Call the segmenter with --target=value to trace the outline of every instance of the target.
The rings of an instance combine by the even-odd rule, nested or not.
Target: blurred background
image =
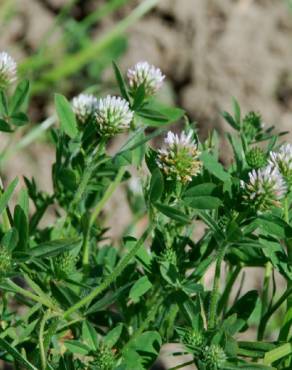
[[[123,71],[139,61],[146,60],[160,67],[167,77],[167,81],[160,94],[161,100],[178,105],[186,109],[191,119],[197,122],[202,136],[215,126],[220,133],[224,126],[219,111],[231,109],[231,99],[233,95],[239,101],[243,112],[250,110],[260,111],[267,125],[275,124],[277,130],[290,130],[292,119],[292,1],[283,0],[64,0],[0,0],[0,51],[6,51],[16,59],[19,65],[19,75],[32,81],[30,115],[31,125],[18,132],[14,141],[19,141],[32,127],[36,127],[54,112],[53,101],[54,92],[62,93],[70,99],[84,90],[99,95],[116,92],[111,65],[112,60],[116,60]],[[25,173],[28,177],[35,176],[41,189],[51,191],[50,167],[54,160],[54,153],[45,135],[40,137],[21,150],[21,155],[10,154],[2,163],[1,175],[6,181]],[[0,151],[11,145],[5,134],[0,134]],[[253,285],[259,285],[259,280],[252,275]],[[115,217],[119,220],[119,212]],[[224,147],[223,160],[226,152]]]

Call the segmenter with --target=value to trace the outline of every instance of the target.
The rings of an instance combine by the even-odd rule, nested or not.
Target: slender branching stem
[[[47,368],[47,356],[45,352],[44,341],[44,333],[46,321],[48,320],[51,315],[51,314],[48,310],[43,316],[40,323],[39,334],[38,338],[39,340],[39,345],[41,361],[41,368],[42,370],[46,370]]]

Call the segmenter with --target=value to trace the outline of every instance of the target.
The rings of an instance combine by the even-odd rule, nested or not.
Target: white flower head
[[[193,131],[190,131],[187,135],[184,131],[179,135],[169,131],[164,141],[166,146],[158,151],[157,164],[169,179],[175,179],[184,183],[192,181],[192,177],[196,176],[200,173],[202,165],[201,161],[199,159],[200,152],[196,143],[193,139]]]
[[[290,183],[292,183],[292,145],[290,144],[285,144],[280,147],[280,148],[278,152],[271,152],[269,161],[271,165],[276,166],[279,171],[287,180]]]
[[[95,115],[98,128],[100,134],[108,136],[112,136],[118,133],[124,132],[129,128],[132,121],[134,113],[129,109],[129,103],[125,99],[118,97],[108,95],[107,97],[99,100],[98,104],[98,108]]]
[[[151,65],[147,62],[138,62],[133,68],[128,69],[127,75],[130,87],[135,91],[140,85],[144,84],[145,94],[149,96],[155,94],[161,87],[165,78],[160,69],[155,67],[156,66]]]
[[[244,197],[246,201],[259,211],[269,210],[273,206],[279,206],[279,202],[285,195],[287,191],[287,186],[285,181],[283,177],[275,166],[269,165],[262,169],[252,170],[248,175],[250,180],[246,183],[241,180],[241,186],[245,191]]]
[[[87,121],[93,116],[97,109],[98,105],[98,101],[96,97],[90,94],[80,94],[72,99],[72,108],[79,122],[83,124]]]
[[[8,88],[6,87],[11,84],[16,80],[17,76],[17,65],[13,58],[5,52],[1,52],[0,55],[0,89]]]

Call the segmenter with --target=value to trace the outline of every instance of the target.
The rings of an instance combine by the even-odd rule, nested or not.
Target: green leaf
[[[29,119],[27,115],[26,114],[22,112],[18,112],[10,116],[11,122],[14,125],[20,127],[25,125],[29,123]]]
[[[219,244],[221,244],[225,237],[224,238],[224,234],[221,229],[218,225],[218,221],[217,223],[207,212],[203,211],[199,211],[198,214],[203,221],[210,227],[210,229],[214,231],[214,236]]]
[[[13,251],[15,248],[18,242],[18,233],[16,229],[15,228],[11,228],[3,237],[1,241],[1,244],[6,248],[11,251]]]
[[[28,80],[24,80],[20,82],[16,88],[15,92],[11,99],[10,103],[9,110],[11,113],[12,114],[20,110],[23,104],[27,98],[28,97],[30,85]]]
[[[237,125],[240,127],[241,119],[241,111],[240,106],[237,100],[233,97],[232,99],[234,115],[235,120]]]
[[[29,198],[27,189],[21,189],[20,194],[19,192],[19,197],[18,201],[19,205],[23,211],[27,219],[28,219],[29,215]]]
[[[292,343],[285,343],[270,351],[265,354],[264,359],[264,364],[269,365],[280,359],[289,355],[292,354]]]
[[[238,124],[237,124],[233,118],[228,112],[225,111],[221,113],[221,115],[229,125],[233,128],[238,131],[240,128]]]
[[[69,137],[74,138],[78,133],[77,124],[75,116],[72,110],[71,105],[68,101],[64,96],[59,94],[55,94],[55,104],[57,112],[59,118],[62,131],[66,133]]]
[[[128,89],[125,82],[122,74],[118,66],[115,62],[113,62],[113,66],[116,79],[118,83],[122,97],[128,101],[130,101],[130,97],[128,91]]]
[[[229,315],[237,314],[237,318],[242,320],[246,323],[253,312],[256,306],[257,301],[259,297],[257,290],[253,290],[248,292],[236,301],[232,308],[231,308],[226,316],[231,316]]]
[[[7,116],[9,115],[8,108],[7,99],[5,94],[4,91],[0,90],[0,110],[1,114]]]
[[[96,330],[94,328],[89,321],[85,320],[82,325],[82,337],[84,342],[93,350],[97,350],[98,346],[98,339]]]
[[[13,132],[13,131],[10,126],[5,120],[0,118],[0,131],[5,132]]]
[[[60,239],[62,240],[57,240],[41,244],[36,247],[29,249],[28,254],[27,252],[28,257],[32,258],[41,257],[43,258],[48,257],[52,257],[65,252],[73,249],[80,245],[80,240],[78,239]]]
[[[143,103],[143,102],[145,98],[145,91],[144,84],[141,84],[135,92],[133,106],[132,104],[132,108],[134,111],[139,109]]]
[[[183,117],[185,113],[185,110],[176,107],[168,106],[159,102],[155,101],[150,103],[151,108],[155,110],[166,117],[169,124],[177,121]]]
[[[192,197],[203,196],[212,195],[217,186],[216,184],[212,183],[204,183],[202,184],[196,185],[189,188],[184,192],[183,197],[188,198]]]
[[[147,276],[143,276],[135,282],[130,291],[129,296],[134,302],[137,302],[141,296],[143,296],[147,291],[151,289],[152,285]]]
[[[64,343],[65,346],[70,352],[79,354],[83,355],[87,355],[90,351],[92,349],[85,344],[79,341],[75,340],[65,340]]]
[[[16,205],[14,212],[14,225],[18,232],[19,240],[17,247],[17,250],[25,250],[27,246],[29,232],[29,228],[28,219],[25,213],[22,208],[18,205]]]
[[[184,223],[190,223],[191,221],[188,216],[184,215],[186,214],[174,207],[173,207],[159,203],[155,203],[155,207],[162,213],[168,217],[180,223],[186,224]]]
[[[195,209],[215,209],[219,207],[222,203],[222,202],[219,198],[210,196],[197,196],[199,197],[195,197],[185,198],[183,199],[184,203],[188,206]]]
[[[164,125],[173,123],[177,121],[183,117],[185,113],[185,111],[179,108],[167,106],[163,104],[157,102],[152,101],[144,107],[138,112],[137,112],[139,116],[143,118],[143,122],[148,126],[153,127],[158,127]]]
[[[123,325],[123,323],[119,323],[116,327],[109,331],[105,337],[104,338],[104,342],[107,346],[111,348],[116,344],[120,337],[122,333]]]
[[[133,340],[132,345],[137,351],[139,351],[157,355],[159,351],[162,341],[161,337],[158,332],[152,331],[147,331],[149,332],[145,332],[141,335]]]
[[[37,368],[33,366],[30,362],[26,360],[20,352],[19,352],[6,341],[4,339],[0,338],[0,348],[1,348],[8,352],[15,360],[16,361],[22,365],[27,369],[32,370],[38,370]]]
[[[86,314],[90,314],[103,310],[112,304],[113,304],[118,301],[121,296],[126,293],[126,291],[132,283],[127,283],[127,284],[111,293],[110,293],[96,302],[91,306],[89,308],[86,312]]]
[[[0,215],[2,214],[5,209],[8,205],[10,199],[18,183],[18,179],[16,177],[9,185],[0,198]]]
[[[163,176],[159,168],[157,168],[153,171],[150,184],[149,195],[149,199],[151,202],[155,202],[159,200],[161,197],[163,193],[164,189],[164,181]]]
[[[212,174],[219,179],[224,182],[229,181],[231,180],[230,173],[226,172],[222,165],[210,154],[206,151],[204,151],[201,155],[201,157],[200,157],[203,162],[204,168],[206,169]]]

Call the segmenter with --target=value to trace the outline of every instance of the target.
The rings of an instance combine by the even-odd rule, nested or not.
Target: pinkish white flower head
[[[267,167],[249,172],[249,181],[246,183],[241,180],[241,186],[244,191],[244,198],[251,207],[261,212],[269,209],[274,206],[280,206],[280,200],[284,197],[287,192],[287,186],[285,181],[283,177],[277,168],[269,164]]]
[[[114,135],[128,130],[133,119],[134,114],[129,107],[129,103],[125,99],[118,97],[108,95],[107,97],[99,100],[98,104],[98,108],[95,115],[98,128],[100,134],[107,136],[114,136]]]
[[[157,164],[167,177],[167,179],[171,179],[186,183],[192,181],[192,178],[200,173],[202,164],[199,158],[200,153],[197,144],[193,139],[193,131],[190,131],[187,135],[184,131],[179,135],[169,131],[164,141],[166,146],[158,151]]]
[[[13,58],[5,52],[1,52],[0,55],[0,89],[4,89],[6,88],[16,80],[17,76],[17,65]]]
[[[145,92],[146,96],[150,96],[156,93],[161,87],[165,78],[160,69],[155,67],[156,66],[151,65],[147,62],[138,62],[134,67],[129,69],[127,73],[129,84],[132,90],[135,91],[140,85],[144,84]]]
[[[80,94],[72,99],[72,109],[76,116],[78,121],[83,124],[87,122],[89,119],[93,117],[95,112],[96,112],[98,105],[98,101],[96,97],[90,94]]]
[[[269,161],[271,165],[275,166],[283,176],[285,178],[291,188],[292,182],[292,145],[290,144],[285,144],[280,147],[280,148],[278,152],[271,152]]]

